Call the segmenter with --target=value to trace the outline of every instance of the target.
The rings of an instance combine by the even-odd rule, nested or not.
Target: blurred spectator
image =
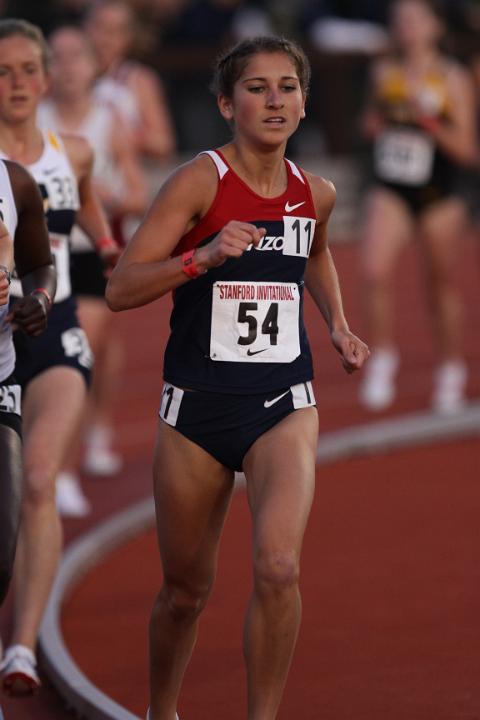
[[[396,391],[395,381],[399,358],[394,339],[392,298],[394,277],[400,253],[406,242],[414,236],[419,242],[425,262],[427,287],[436,339],[438,367],[435,374],[432,401],[435,410],[444,413],[457,411],[463,406],[467,375],[462,350],[462,306],[455,276],[458,242],[466,226],[466,202],[456,182],[458,167],[474,163],[477,156],[474,95],[472,79],[465,69],[440,51],[439,43],[445,28],[438,5],[432,0],[395,0],[392,7],[392,38],[395,51],[373,66],[368,106],[363,125],[365,136],[373,142],[373,187],[367,197],[365,231],[363,249],[363,266],[369,336],[372,352],[361,389],[361,401],[368,408],[378,410],[388,407],[394,399]]]
[[[314,3],[308,2],[300,13],[300,24],[303,31],[315,47],[330,52],[355,52],[374,53],[386,48],[387,36],[383,26],[386,22],[389,2],[384,0],[364,0],[360,3],[353,0],[318,0]]]
[[[47,129],[86,137],[95,151],[93,174],[94,187],[111,219],[141,213],[145,209],[147,198],[145,183],[127,127],[115,108],[95,99],[92,90],[96,71],[95,56],[86,35],[80,28],[65,27],[56,30],[50,38],[52,52],[50,96],[39,106],[37,117],[39,125]],[[122,351],[116,332],[112,314],[106,305],[104,297],[106,281],[103,267],[85,234],[75,225],[71,237],[71,276],[73,293],[77,296],[79,317],[95,356],[93,382],[89,395],[88,427],[85,436],[85,467],[88,472],[96,474],[113,474],[121,468],[121,458],[112,451],[113,427],[113,411],[119,383]],[[57,504],[62,515],[83,515],[88,509],[88,504],[81,491],[76,462],[82,433],[77,432],[74,445],[68,454],[70,464],[57,477]]]
[[[168,106],[162,84],[154,71],[145,65],[129,59],[135,36],[135,16],[130,5],[124,0],[95,0],[88,11],[85,27],[96,54],[99,72],[96,87],[97,96],[115,104],[132,128],[137,149],[145,156],[157,160],[163,160],[171,156],[175,148],[175,136]]]
[[[249,35],[272,34],[273,30],[266,10],[261,3],[246,2],[245,0],[191,0],[191,2],[181,4],[182,9],[175,17],[164,37],[164,44],[169,45],[207,46],[219,49],[224,45],[241,39]]]

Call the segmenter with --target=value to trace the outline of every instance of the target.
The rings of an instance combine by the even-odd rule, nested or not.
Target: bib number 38
[[[296,283],[260,283],[218,282],[213,287],[210,356],[212,360],[232,362],[264,362],[287,363],[292,361],[300,354],[299,333],[299,291]]]

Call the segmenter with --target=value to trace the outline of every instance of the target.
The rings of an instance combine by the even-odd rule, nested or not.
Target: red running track
[[[479,604],[476,552],[478,445],[471,441],[341,463],[319,471],[319,492],[307,539],[303,567],[305,622],[286,698],[287,707],[304,717],[345,720],[355,714],[355,719],[479,720],[479,697],[475,693],[478,635],[473,619]],[[114,318],[125,340],[126,366],[118,404],[118,442],[127,462],[120,476],[105,480],[85,478],[85,487],[94,504],[94,513],[86,520],[65,522],[67,540],[74,538],[103,518],[150,493],[150,460],[161,381],[161,354],[167,330],[169,299]],[[159,576],[153,538],[148,535],[123,549],[128,558],[121,577],[106,583],[105,605],[97,599],[94,579],[81,586],[65,610],[65,628],[72,651],[92,677],[99,667],[110,668],[110,658],[102,655],[110,645],[87,635],[93,616],[102,612],[114,620],[112,631],[122,643],[116,657],[126,662],[130,669],[111,667],[112,694],[116,694],[115,677],[132,693],[125,702],[140,712],[146,700],[146,627],[148,611]],[[238,644],[246,586],[228,575],[230,566],[248,569],[248,523],[241,500],[237,498],[227,527],[217,590],[204,621],[201,640],[182,700],[189,719],[211,718],[208,697],[222,699],[213,692],[220,668],[225,675],[219,685],[227,687],[236,707],[241,710],[243,677]],[[398,269],[397,330],[403,353],[398,401],[385,417],[428,407],[434,352],[414,246],[408,249]],[[307,320],[317,368],[316,389],[322,432],[372,420],[356,403],[357,377],[345,377],[319,317],[307,302]],[[459,247],[461,279],[466,305],[466,348],[470,372],[469,395],[480,396],[480,335],[478,331],[478,249],[467,239]],[[70,717],[55,693],[47,687],[34,700],[1,700],[7,720],[59,720]],[[353,329],[361,334],[361,293],[358,280],[356,246],[336,246],[334,253],[343,283],[345,302]],[[140,587],[124,569],[139,567],[137,551],[145,550],[150,585]],[[7,638],[12,605],[7,604],[0,621],[1,636]],[[130,598],[130,606],[123,608],[121,623],[113,613],[119,598]],[[233,598],[222,598],[221,587],[240,586]],[[218,615],[234,623],[232,630],[218,624]],[[100,574],[104,580],[117,555],[107,562]]]

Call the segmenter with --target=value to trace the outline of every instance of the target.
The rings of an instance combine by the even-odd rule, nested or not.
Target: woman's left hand
[[[347,373],[353,373],[361,368],[370,355],[370,351],[367,345],[351,332],[344,330],[334,330],[331,334],[332,343],[342,357],[342,363],[344,368]]]
[[[6,268],[4,270],[4,266],[0,266],[0,306],[8,304],[9,300],[9,287],[10,283]]]

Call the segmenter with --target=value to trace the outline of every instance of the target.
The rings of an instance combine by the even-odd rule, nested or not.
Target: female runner
[[[47,315],[50,305],[47,298],[54,297],[56,282],[48,235],[44,218],[42,199],[37,186],[29,174],[20,165],[0,160],[0,606],[6,596],[12,573],[20,515],[21,479],[22,468],[21,455],[21,389],[14,375],[15,355],[12,333],[12,326],[35,337],[46,329]],[[14,260],[25,296],[9,311],[10,287]]]
[[[84,31],[79,28],[65,26],[57,29],[48,39],[52,51],[49,95],[40,105],[36,120],[43,127],[86,137],[95,152],[93,172],[94,187],[111,221],[143,213],[147,202],[146,185],[133,142],[121,116],[111,105],[101,101],[94,95],[93,88],[96,66],[92,48]],[[101,261],[85,234],[75,225],[71,237],[71,249],[72,290],[77,299],[79,318],[95,357],[95,364],[90,394],[86,433],[78,433],[76,447],[69,451],[69,462],[57,479],[57,504],[62,515],[83,515],[88,509],[88,502],[81,490],[78,466],[82,434],[85,441],[85,469],[92,474],[111,475],[120,469],[121,457],[112,450],[111,443],[113,436],[113,413],[118,394],[123,348],[115,326],[115,319],[105,302],[106,279]]]
[[[299,566],[300,550],[313,495],[318,424],[311,382],[313,375],[310,351],[302,319],[303,291],[306,286],[323,315],[347,373],[359,369],[368,355],[368,347],[350,332],[343,311],[338,279],[327,243],[327,223],[336,197],[332,183],[304,172],[284,157],[286,144],[304,115],[310,67],[302,51],[290,41],[278,38],[259,38],[242,42],[218,61],[215,84],[220,112],[233,129],[233,140],[221,149],[204,153],[181,167],[168,179],[107,284],[107,300],[114,311],[141,306],[174,289],[172,330],[165,357],[163,390],[154,465],[154,487],[164,583],[154,607],[150,624],[151,690],[150,720],[174,720],[181,684],[196,638],[198,618],[214,582],[219,539],[232,494],[234,470],[244,470],[253,524],[254,554],[254,587],[246,618],[244,644],[248,685],[248,717],[252,720],[273,720],[277,714],[300,623]]]
[[[158,77],[147,65],[128,59],[134,37],[135,18],[131,3],[121,0],[97,0],[89,8],[85,27],[95,52],[98,66],[98,76],[95,91],[98,97],[110,102],[115,106],[128,122],[133,133],[136,147],[142,155],[157,161],[167,159],[175,151],[175,135],[165,93]]]
[[[462,309],[455,274],[458,242],[466,223],[466,205],[456,186],[456,172],[460,164],[476,163],[475,106],[473,87],[468,72],[440,51],[439,44],[444,28],[434,0],[396,0],[392,6],[392,34],[395,51],[373,67],[369,104],[364,119],[365,135],[374,141],[374,169],[375,183],[367,198],[363,251],[363,267],[367,317],[372,348],[372,358],[361,386],[360,400],[369,409],[380,410],[389,406],[395,398],[395,378],[399,362],[392,322],[392,286],[400,252],[412,236],[417,236],[425,263],[427,287],[436,338],[438,365],[435,377],[432,400],[434,409],[441,412],[455,412],[463,405],[467,375],[462,353],[461,330]]]
[[[30,339],[17,331],[14,338],[17,357],[15,373],[23,392],[22,406],[24,425],[24,492],[18,552],[14,626],[11,643],[2,662],[3,688],[14,695],[35,691],[40,685],[34,652],[39,627],[54,577],[61,547],[61,525],[55,505],[55,479],[82,413],[93,356],[76,317],[75,303],[70,289],[68,237],[75,219],[93,240],[106,260],[113,262],[118,255],[118,248],[109,238],[109,228],[92,189],[91,172],[93,161],[92,153],[85,140],[39,130],[36,124],[36,109],[46,90],[48,49],[39,29],[23,20],[7,19],[0,21],[0,154],[26,166],[41,190],[57,273],[57,290],[47,329],[40,337]],[[21,288],[12,285],[12,295],[21,296]]]

